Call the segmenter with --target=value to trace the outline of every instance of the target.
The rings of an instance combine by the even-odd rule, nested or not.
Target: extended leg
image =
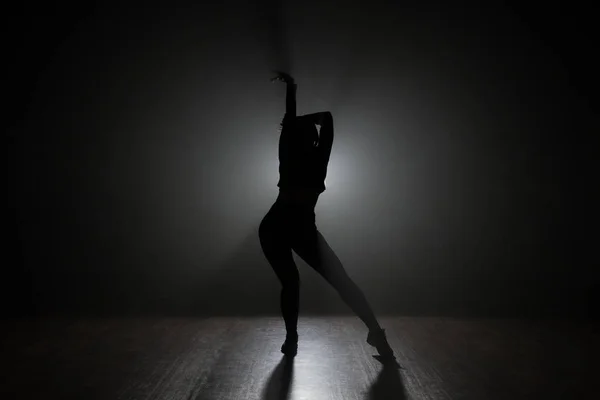
[[[314,269],[326,279],[338,292],[343,300],[365,324],[369,330],[368,343],[376,347],[381,355],[393,357],[393,352],[388,344],[384,331],[379,324],[372,310],[363,293],[348,275],[339,259],[319,231],[315,228],[308,227],[296,235],[292,245],[293,250]]]
[[[339,259],[318,230],[314,229],[314,231],[306,231],[296,237],[292,244],[293,250],[310,266],[326,279],[338,292],[343,300],[365,324],[370,329],[376,329],[380,328],[379,324],[374,314],[363,293],[348,275]]]

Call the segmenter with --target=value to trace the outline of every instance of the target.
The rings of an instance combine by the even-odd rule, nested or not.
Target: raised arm
[[[296,111],[296,92],[297,86],[293,80],[290,82],[286,82],[286,113],[285,117],[291,119],[295,118],[297,114]]]
[[[286,108],[285,119],[293,119],[297,116],[296,107],[296,92],[297,86],[293,78],[289,74],[279,71],[273,71],[277,73],[277,76],[271,79],[273,82],[278,81],[286,83]]]

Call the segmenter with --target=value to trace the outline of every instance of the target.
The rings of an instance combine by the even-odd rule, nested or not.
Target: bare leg
[[[348,275],[339,259],[321,234],[313,224],[308,224],[298,231],[297,231],[292,242],[292,248],[304,261],[326,279],[336,290],[340,295],[342,299],[365,324],[371,330],[380,330],[381,328],[370,306],[361,290]]]
[[[347,274],[341,262],[313,223],[306,223],[293,235],[292,246],[293,250],[330,283],[338,292],[343,300],[365,324],[369,330],[367,341],[370,345],[375,346],[384,360],[395,360],[394,354],[387,340],[385,332],[379,324],[363,293]]]
[[[286,342],[282,348],[282,352],[287,354],[294,355],[297,341],[297,328],[299,309],[299,296],[300,282],[298,270],[293,258],[291,248],[286,239],[286,235],[279,229],[282,222],[275,209],[271,209],[260,224],[259,231],[259,235],[261,246],[266,257],[281,283],[282,287],[280,295],[280,303],[282,316],[286,327]]]

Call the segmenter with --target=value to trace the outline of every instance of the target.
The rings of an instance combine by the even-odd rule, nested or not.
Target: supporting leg
[[[281,283],[280,302],[281,311],[287,332],[286,341],[282,347],[282,352],[288,355],[295,355],[297,348],[297,338],[298,340],[297,328],[299,309],[299,300],[300,282],[298,270],[293,258],[291,248],[285,241],[285,237],[277,228],[277,221],[270,212],[263,220],[259,228],[259,235],[261,246],[266,257]]]

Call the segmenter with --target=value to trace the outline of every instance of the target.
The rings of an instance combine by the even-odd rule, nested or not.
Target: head
[[[294,144],[300,148],[312,148],[318,143],[319,137],[317,127],[312,120],[300,116],[290,121],[282,121],[282,129],[290,129],[294,132],[291,136],[295,142]]]

